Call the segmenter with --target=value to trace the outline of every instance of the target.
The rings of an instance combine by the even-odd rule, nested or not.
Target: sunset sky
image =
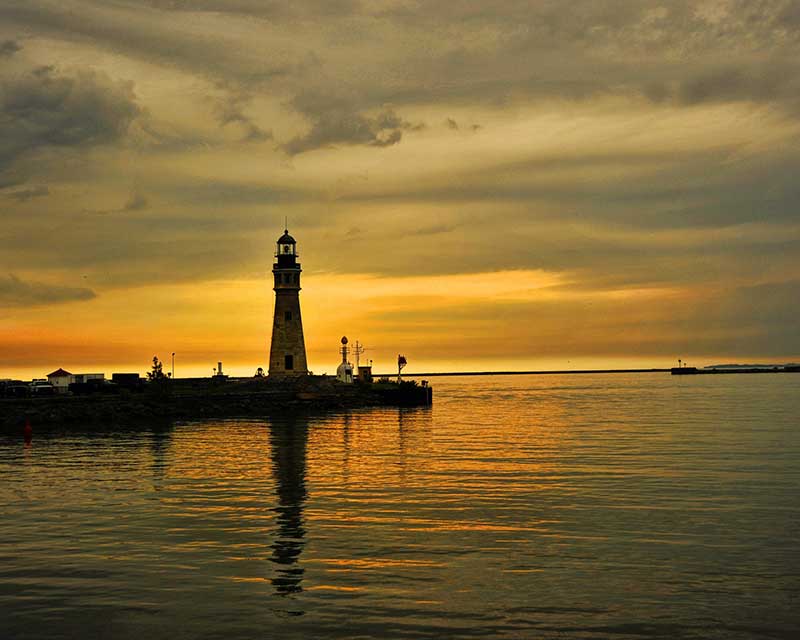
[[[270,263],[287,216],[304,271],[301,299],[310,369],[333,373],[342,334],[366,344],[378,370],[389,371],[400,352],[413,370],[671,366],[680,357],[691,363],[800,360],[800,3],[788,0],[633,1],[621,0],[472,1],[354,0],[0,0],[0,377],[39,376],[59,367],[75,371],[146,370],[154,353],[166,362],[175,350],[177,375],[209,374],[219,359],[230,373],[248,375],[267,365],[273,300]]]

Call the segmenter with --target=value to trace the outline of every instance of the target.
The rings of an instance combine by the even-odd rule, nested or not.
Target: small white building
[[[353,383],[353,367],[350,363],[344,362],[337,367],[337,373],[336,377],[340,382],[349,383]]]
[[[55,389],[57,393],[67,393],[69,390],[69,385],[73,383],[86,383],[93,380],[105,381],[104,373],[88,373],[72,374],[60,367],[59,369],[47,375],[47,380]]]
[[[61,368],[47,375],[47,380],[55,389],[57,393],[67,393],[69,389],[69,384],[73,383],[73,374]]]

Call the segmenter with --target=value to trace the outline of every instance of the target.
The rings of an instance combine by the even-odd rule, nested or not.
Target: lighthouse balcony
[[[292,255],[276,255],[276,260],[274,263],[274,267],[276,268],[299,269],[300,267],[296,260],[296,256]]]

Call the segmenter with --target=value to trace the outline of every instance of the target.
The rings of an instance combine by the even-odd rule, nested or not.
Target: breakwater
[[[403,372],[403,378],[411,378],[446,377],[475,376],[499,376],[522,375],[560,375],[583,374],[616,374],[639,373],[667,373],[671,370],[667,368],[629,368],[627,369],[588,369],[554,370],[529,370],[521,371],[517,370],[497,371],[435,372],[411,373]],[[377,378],[383,377],[392,378],[398,374],[373,374]]]
[[[224,380],[202,379],[166,380],[159,383],[148,383],[139,390],[117,390],[113,393],[96,393],[85,395],[64,395],[0,400],[0,428],[6,431],[18,429],[28,420],[37,425],[133,425],[156,421],[187,421],[211,418],[231,418],[256,417],[281,411],[343,409],[376,406],[424,406],[432,403],[432,388],[410,381],[400,383],[342,384],[327,376],[308,376],[300,378],[281,380],[259,379],[230,379]]]
[[[700,369],[693,367],[675,367],[670,370],[672,375],[703,375],[754,374],[777,373],[796,373],[800,372],[800,366],[793,366],[757,367],[745,367],[717,368],[715,367]]]

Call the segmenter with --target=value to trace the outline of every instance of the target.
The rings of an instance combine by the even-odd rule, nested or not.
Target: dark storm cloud
[[[800,354],[800,333],[798,333],[797,302],[800,298],[800,280],[789,280],[781,282],[772,282],[739,288],[736,295],[728,303],[728,307],[724,309],[725,317],[732,319],[744,317],[749,319],[750,323],[764,333],[768,330],[782,332],[782,339],[792,339],[796,348],[792,351]]]
[[[144,5],[168,11],[226,13],[262,17],[272,19],[293,19],[311,16],[341,16],[354,12],[361,4],[356,0],[306,0],[302,2],[287,2],[281,0],[128,0],[123,3],[134,7]]]
[[[357,112],[352,103],[344,99],[312,92],[305,92],[294,99],[293,106],[311,121],[311,128],[308,132],[291,140],[282,146],[289,155],[295,155],[312,150],[340,145],[366,145],[380,147],[389,146],[400,142],[404,131],[416,127],[399,116],[390,108],[385,108],[373,117]]]
[[[328,111],[311,120],[312,131],[285,144],[291,154],[330,144],[384,145],[398,142],[403,132],[397,127],[378,136],[367,115],[390,103],[402,114],[402,106],[436,101],[496,104],[512,100],[562,99],[583,101],[596,95],[644,96],[683,103],[750,100],[796,107],[799,31],[792,28],[798,10],[791,0],[744,1],[703,5],[689,0],[632,3],[627,0],[577,0],[568,3],[510,0],[482,3],[460,0],[445,3],[401,2],[361,3],[352,1],[299,3],[207,0],[197,2],[166,0],[105,2],[73,0],[57,3],[32,0],[23,4],[0,2],[0,18],[34,33],[76,41],[213,78],[252,91],[254,87],[296,102],[307,92],[333,94],[344,84],[358,95],[355,106],[346,111]],[[232,20],[263,18],[264,37],[247,43],[208,21],[217,17]],[[264,140],[270,133],[256,127],[243,137]],[[277,37],[294,32],[292,42]]]
[[[24,281],[12,274],[11,274],[5,277],[0,276],[0,305],[5,305],[11,307],[23,307],[89,300],[95,298],[96,294],[90,288],[54,285],[37,282]]]
[[[67,274],[90,274],[93,282],[100,286],[136,286],[160,283],[196,281],[255,273],[261,278],[271,262],[271,247],[286,212],[282,205],[274,208],[269,199],[282,203],[298,196],[292,192],[280,193],[264,188],[250,189],[227,183],[215,184],[200,180],[186,183],[176,189],[177,206],[163,203],[173,198],[169,191],[162,191],[152,200],[139,191],[134,191],[114,209],[70,210],[56,209],[54,213],[41,212],[30,225],[31,216],[23,211],[13,219],[14,225],[0,227],[0,269],[11,270],[17,265]],[[52,250],[55,237],[58,242],[58,251]]]
[[[220,102],[217,107],[217,116],[222,128],[230,125],[234,125],[239,127],[241,131],[241,142],[262,142],[273,138],[272,132],[264,130],[249,117],[245,114],[243,105],[248,100],[247,96],[235,93],[227,95],[226,99]]]
[[[455,230],[459,226],[455,224],[432,224],[434,225],[425,226],[413,229],[406,235],[415,236],[420,236],[444,234]]]
[[[777,13],[775,20],[778,25],[791,29],[796,29],[800,24],[800,5],[796,2],[787,2],[785,6]]]
[[[591,46],[599,44],[620,43],[636,47],[673,46],[685,51],[718,40],[763,48],[765,41],[759,39],[768,34],[783,36],[781,40],[797,40],[798,35],[779,31],[798,16],[795,0],[733,0],[729,2],[699,2],[695,0],[674,0],[670,2],[617,0],[573,0],[568,3],[551,0],[533,3],[528,0],[501,0],[492,2],[476,3],[470,0],[452,0],[446,3],[430,3],[423,0],[384,3],[385,9],[374,9],[375,13],[409,27],[433,28],[458,22],[466,29],[491,26],[510,29],[514,36],[513,45],[539,43],[545,49],[553,44]]]
[[[120,214],[138,212],[146,210],[150,205],[148,198],[144,196],[140,191],[134,190],[121,207],[106,209],[85,209],[81,214],[91,216],[105,216],[115,214]]]
[[[148,199],[144,195],[137,191],[132,193],[130,197],[126,202],[123,208],[123,211],[139,211],[147,208],[149,204]]]
[[[565,222],[611,222],[643,229],[673,229],[714,228],[759,221],[790,222],[797,219],[796,203],[800,197],[800,185],[795,177],[800,171],[800,152],[792,150],[769,155],[740,156],[740,145],[731,144],[706,150],[663,151],[642,149],[623,151],[574,153],[567,151],[538,154],[526,159],[463,170],[455,174],[447,169],[441,176],[432,174],[410,185],[404,183],[339,194],[342,201],[385,203],[463,204],[478,203],[490,208],[493,203],[518,207],[506,223],[513,224],[533,219],[539,220],[556,219]],[[800,147],[800,139],[795,136],[786,139],[786,145]],[[579,176],[573,180],[564,180],[564,173]]]
[[[42,36],[76,42],[159,64],[188,70],[197,74],[228,82],[234,80],[251,86],[264,83],[291,70],[295,65],[295,61],[277,62],[272,55],[269,60],[257,50],[244,46],[238,37],[229,35],[219,29],[205,32],[179,15],[152,9],[139,2],[129,3],[92,2],[87,0],[66,0],[57,4],[41,0],[18,3],[0,0],[0,19]]]
[[[24,75],[3,79],[0,85],[0,172],[20,156],[47,147],[80,147],[115,142],[123,136],[131,122],[139,113],[131,84],[115,82],[102,75],[86,71],[71,75],[62,74],[49,67],[42,67]]]
[[[661,83],[650,83],[642,87],[642,94],[656,103],[671,100],[679,104],[691,106],[706,103],[721,103],[746,102],[781,105],[797,115],[800,104],[800,64],[794,59],[776,57],[770,61],[756,65],[747,63],[718,65],[705,69],[691,69],[673,78],[667,78]]]
[[[16,190],[8,193],[9,197],[13,198],[19,202],[26,202],[33,199],[49,195],[49,187],[42,185]]]
[[[3,41],[0,41],[0,58],[13,56],[16,52],[20,51],[22,47],[14,40],[7,40]]]
[[[413,241],[403,245],[402,261],[391,259],[396,248],[389,238],[373,238],[372,254],[350,256],[335,263],[338,270],[369,272],[373,267],[374,256],[383,256],[380,266],[382,272],[400,276],[408,273],[408,264],[414,264],[416,274],[452,274],[489,271],[539,269],[563,275],[568,284],[563,285],[564,290],[587,293],[599,290],[617,290],[658,286],[684,288],[721,280],[736,281],[772,272],[792,272],[800,245],[797,235],[784,241],[766,242],[746,239],[747,229],[743,231],[744,238],[734,242],[724,235],[717,241],[710,239],[698,244],[654,237],[651,241],[628,237],[623,233],[595,237],[567,224],[560,234],[532,223],[525,224],[515,221],[499,226],[493,225],[493,217],[488,212],[481,224],[465,223],[450,232],[413,236]],[[506,232],[507,228],[514,228],[513,235]],[[779,237],[782,230],[776,229],[774,234]]]

